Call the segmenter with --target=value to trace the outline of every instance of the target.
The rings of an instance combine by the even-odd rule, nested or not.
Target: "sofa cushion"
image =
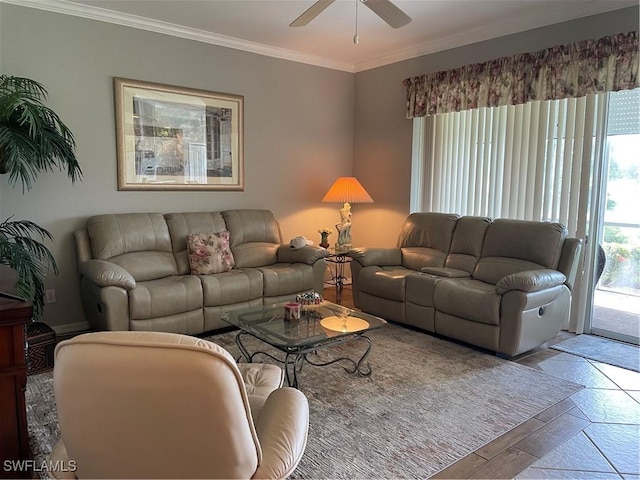
[[[172,248],[176,261],[178,269],[178,273],[182,275],[190,273],[190,267],[188,258],[187,235],[195,233],[207,233],[212,232],[216,233],[228,230],[220,212],[191,212],[189,213],[170,213],[164,215],[170,235]]]
[[[385,267],[369,266],[361,269],[358,279],[359,287],[361,291],[371,295],[391,300],[400,301],[405,301],[406,279],[409,275],[416,273],[414,271],[400,266],[394,267]]]
[[[428,213],[412,213],[406,220],[399,236],[398,247],[426,247],[438,250],[442,252],[446,255],[448,253],[452,235],[460,215],[453,214],[437,213],[430,212]]]
[[[229,232],[224,231],[219,233],[196,233],[188,234],[187,240],[189,255],[189,261],[191,274],[200,275],[228,272],[234,267],[234,259],[229,246]]]
[[[482,252],[486,231],[491,223],[491,219],[486,217],[465,216],[460,218],[457,223],[453,235],[450,250],[445,262],[446,267],[463,270],[469,273],[473,271]]]
[[[257,269],[263,274],[263,293],[264,297],[274,297],[287,295],[300,292],[313,290],[315,282],[314,269],[312,265],[297,263],[293,264],[287,263],[279,263],[268,266],[260,267]]]
[[[231,245],[232,249],[239,245],[250,242],[263,242],[277,244],[282,244],[282,238],[279,225],[271,211],[265,210],[257,210],[241,209],[239,210],[229,210],[221,212],[222,216],[231,235]]]
[[[469,272],[464,270],[448,267],[423,267],[420,272],[439,277],[456,278],[470,278],[471,276]]]
[[[564,240],[567,235],[567,230],[561,223],[537,222],[507,219],[497,219],[488,227],[482,254],[482,257],[507,257],[518,258],[542,265],[546,268],[556,268],[559,260]]]
[[[408,275],[406,279],[406,301],[418,305],[428,307],[433,307],[433,297],[436,285],[443,277],[436,276],[431,274],[423,273],[415,273],[417,274]]]
[[[272,265],[278,262],[278,252],[281,246],[279,244],[263,242],[248,242],[232,248],[233,255],[235,260],[236,268],[255,268],[265,266]]]
[[[414,270],[419,270],[425,266],[443,267],[450,245],[452,235],[459,217],[457,214],[430,213],[412,213],[406,220],[399,235],[398,244],[402,252],[402,266]]]
[[[443,267],[446,257],[446,252],[434,248],[418,247],[401,247],[402,257],[402,266],[410,269],[419,271],[425,267]]]
[[[200,279],[195,276],[175,276],[144,282],[138,282],[137,286],[129,293],[130,311],[131,320],[163,317],[202,308],[203,300],[203,293]]]
[[[282,235],[280,231],[280,226],[273,215],[269,210],[226,210],[221,214],[231,235],[231,247],[237,268],[248,268],[261,267],[265,265],[272,265],[278,261],[278,249],[282,243]]]
[[[471,279],[443,279],[435,284],[434,299],[435,310],[455,316],[482,323],[500,325],[500,308],[501,296],[496,293],[494,285]]]
[[[496,284],[502,277],[525,270],[533,270],[541,268],[547,268],[556,269],[562,252],[562,247],[567,234],[566,228],[559,223],[537,222],[507,219],[497,219],[488,227],[481,257],[472,277],[485,282]]]
[[[261,298],[263,294],[263,278],[260,271],[253,269],[235,269],[228,272],[209,275],[204,275],[199,277],[202,283],[204,302],[205,307],[228,305],[235,304]]]
[[[503,278],[509,275],[525,271],[543,269],[542,265],[516,258],[500,257],[483,257],[478,262],[473,274],[473,278],[487,283],[496,284]]]
[[[103,260],[127,253],[141,251],[162,251],[167,252],[171,251],[170,235],[162,214],[156,213],[134,213],[132,214],[108,214],[91,217],[87,222],[87,229],[91,244],[92,253],[94,258]]]
[[[133,213],[131,214],[110,214],[91,217],[87,222],[87,231],[91,246],[93,258],[101,260],[107,260],[119,265],[130,273],[136,281],[145,281],[178,274],[177,267],[174,256],[171,252],[171,244],[169,231],[162,215],[158,213]]]
[[[137,282],[153,280],[177,274],[177,268],[173,255],[166,252],[148,251],[139,251],[141,252],[128,253],[110,258],[108,261],[121,267],[128,272]]]

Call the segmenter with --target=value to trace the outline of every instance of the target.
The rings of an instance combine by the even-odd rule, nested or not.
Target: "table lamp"
[[[344,203],[343,207],[340,209],[341,221],[334,225],[338,233],[338,238],[335,247],[337,252],[342,252],[347,251],[352,248],[351,239],[351,229],[352,223],[351,216],[351,203],[373,203],[373,199],[355,177],[339,177],[331,187],[322,200],[321,202]]]

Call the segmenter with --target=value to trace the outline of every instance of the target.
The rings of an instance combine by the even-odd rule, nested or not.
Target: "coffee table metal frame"
[[[359,375],[365,377],[370,376],[372,372],[371,364],[366,361],[372,349],[371,339],[365,334],[371,330],[383,327],[387,323],[383,319],[359,312],[353,311],[327,301],[318,306],[306,307],[299,322],[287,324],[284,320],[284,304],[279,304],[231,312],[222,319],[240,329],[236,336],[235,340],[242,356],[247,362],[252,363],[257,356],[263,355],[283,364],[287,384],[295,388],[299,387],[298,376],[305,362],[315,366],[325,366],[344,361],[349,365],[343,367],[347,373]],[[321,319],[328,314],[339,314],[346,311],[352,316],[369,321],[369,328],[354,332],[342,332],[332,331],[328,333],[320,325]],[[317,352],[343,343],[361,341],[366,344],[366,349],[357,360],[343,356],[322,361]],[[242,341],[249,335],[277,349],[285,354],[283,359],[263,350],[250,352]],[[314,335],[300,337],[280,335],[268,327],[278,327],[283,326],[283,330],[300,328],[313,331]],[[248,320],[251,315],[254,321]]]

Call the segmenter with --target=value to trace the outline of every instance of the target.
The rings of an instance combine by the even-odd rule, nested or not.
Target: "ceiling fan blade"
[[[305,26],[335,1],[336,0],[318,0],[309,8],[305,11],[297,18],[288,25],[291,27],[298,27]]]
[[[362,0],[363,3],[383,20],[392,27],[397,29],[406,25],[413,20],[389,0]]]

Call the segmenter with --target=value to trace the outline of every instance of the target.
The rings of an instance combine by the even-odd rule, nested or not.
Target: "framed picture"
[[[211,92],[114,77],[116,120],[118,190],[244,190],[243,167],[243,96]]]

